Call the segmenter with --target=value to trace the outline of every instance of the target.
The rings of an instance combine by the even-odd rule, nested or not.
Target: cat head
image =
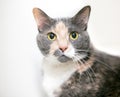
[[[87,6],[82,9],[74,16],[70,18],[68,18],[54,19],[50,17],[44,12],[38,8],[34,8],[33,10],[33,14],[37,24],[39,33],[37,36],[37,43],[40,50],[44,56],[51,56],[51,55],[56,57],[59,61],[60,62],[65,62],[69,61],[73,59],[76,59],[76,55],[78,59],[86,58],[84,57],[88,56],[88,51],[90,48],[90,41],[89,36],[87,32],[87,27],[90,13],[91,9],[90,6]]]

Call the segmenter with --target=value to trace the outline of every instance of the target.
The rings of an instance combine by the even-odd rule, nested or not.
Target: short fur
[[[43,66],[42,68],[44,73],[43,80],[43,86],[46,93],[48,97],[120,97],[120,57],[115,56],[107,54],[103,52],[96,50],[93,46],[90,40],[87,30],[88,22],[91,9],[90,6],[86,6],[75,15],[74,17],[70,18],[53,19],[51,18],[45,13],[41,10],[37,8],[34,8],[33,11],[34,16],[38,26],[39,35],[38,33],[37,40],[38,46],[43,55],[45,56],[43,60]],[[70,39],[70,33],[74,31],[78,33],[78,38],[75,40]],[[53,41],[48,39],[48,33],[51,33],[50,32],[54,33],[56,35],[56,39]]]

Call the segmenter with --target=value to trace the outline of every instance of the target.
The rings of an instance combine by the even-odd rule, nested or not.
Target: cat
[[[118,56],[114,56],[98,50],[94,47],[90,40],[90,38],[87,31],[88,22],[91,10],[91,6],[86,6],[80,10],[76,15],[70,18],[64,18],[54,19],[50,17],[44,12],[40,9],[39,8],[35,8],[33,9],[33,13],[38,29],[39,32],[37,36],[37,43],[39,48],[41,52],[44,56],[42,65],[43,75],[43,82],[42,84],[45,91],[47,95],[47,97],[120,97],[120,57]]]

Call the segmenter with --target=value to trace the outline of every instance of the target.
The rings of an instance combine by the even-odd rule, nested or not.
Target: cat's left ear
[[[82,26],[82,29],[83,27],[86,31],[87,27],[87,26],[90,14],[91,8],[90,6],[86,6],[82,9],[72,18],[74,23],[78,25]]]

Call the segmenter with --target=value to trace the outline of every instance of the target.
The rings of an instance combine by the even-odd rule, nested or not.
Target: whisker
[[[93,78],[91,76],[91,72],[90,74],[89,69],[88,69],[85,71],[89,78],[91,82],[94,82]],[[84,62],[83,65],[85,66]]]
[[[95,61],[100,63],[106,67],[108,69],[115,73],[117,73],[110,67],[111,66],[102,61],[97,59],[95,59]]]
[[[108,69],[115,73],[117,73],[110,67],[111,66],[97,58],[95,55],[95,53],[93,53],[93,57],[94,55],[95,57],[95,61],[101,64],[107,68]],[[91,57],[87,56],[85,56],[89,58]],[[101,57],[100,55],[99,57]],[[96,50],[96,52],[97,52],[97,51]]]
[[[93,73],[94,75],[95,73],[91,66],[83,59],[84,63],[87,64]]]
[[[110,66],[109,64],[108,66],[108,64],[104,62],[99,59],[98,60],[96,56],[95,61],[99,63],[100,63],[110,70],[116,73]],[[85,56],[89,58],[91,57]]]
[[[92,77],[95,82],[94,78],[96,78],[95,72],[94,71],[90,65],[90,64],[87,63],[84,59],[84,57],[82,60],[79,55],[81,54],[77,53],[76,52],[77,57],[78,57],[80,58],[78,58],[80,62],[82,62],[83,65],[86,65],[87,64],[89,68],[88,67],[88,71],[91,75],[92,72]],[[88,57],[90,60],[90,56],[85,56]]]
[[[89,50],[87,50],[75,49],[76,51],[85,52],[89,52]]]
[[[90,51],[90,47],[86,48],[88,49],[76,49],[78,48],[74,49],[77,51],[84,52],[89,52]]]
[[[72,58],[73,62],[73,64],[74,62],[77,68],[77,63],[75,62],[77,62],[75,58]]]
[[[96,77],[95,72],[94,71],[90,65],[86,62],[83,60],[85,65],[86,64],[87,64],[89,68],[88,67],[88,71],[89,71],[92,76],[93,80],[95,81],[94,77],[95,79]],[[93,74],[91,74],[91,73],[92,73]]]
[[[75,55],[72,59],[78,69],[79,65],[79,64],[77,60],[79,59],[76,59]],[[79,81],[81,81],[81,73],[79,71],[80,77]]]
[[[89,78],[91,82],[95,82],[94,81],[91,76],[91,73],[87,70],[83,73],[86,73]],[[76,61],[80,62],[80,65],[81,63],[84,67],[86,65],[80,60],[79,56],[76,56],[78,60]]]

